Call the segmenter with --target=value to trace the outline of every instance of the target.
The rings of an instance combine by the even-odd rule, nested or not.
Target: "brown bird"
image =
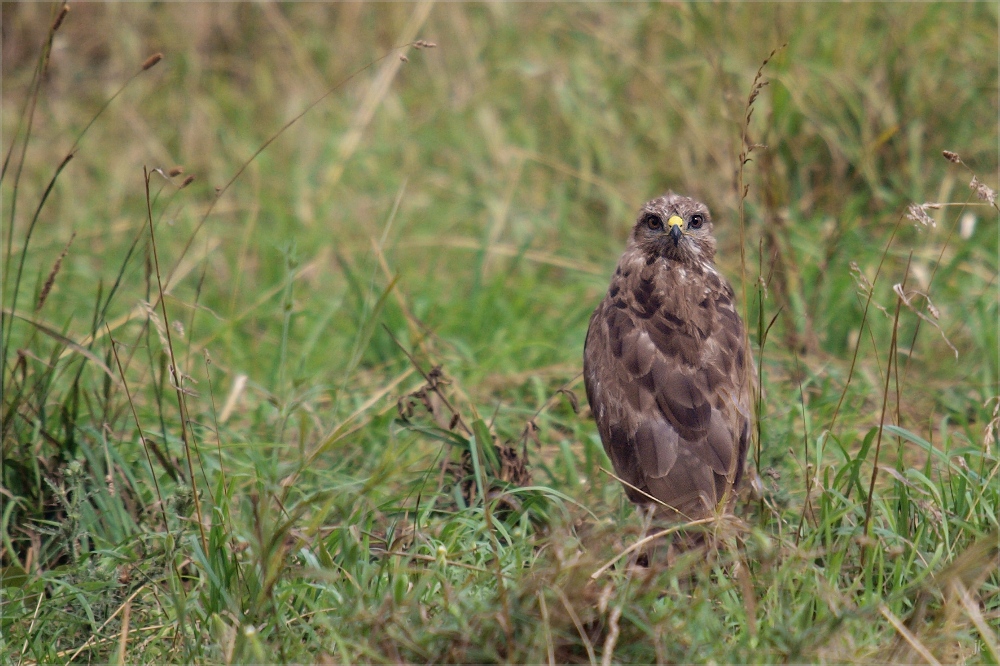
[[[716,247],[709,210],[702,202],[670,192],[643,205],[606,295],[591,317],[584,350],[584,378],[588,398],[605,449],[631,501],[668,519],[698,519],[712,515],[721,502],[730,510],[743,474],[750,435],[752,360],[742,320],[735,307],[733,289],[713,264]]]

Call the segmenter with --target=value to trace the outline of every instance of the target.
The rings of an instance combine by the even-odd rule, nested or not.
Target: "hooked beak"
[[[682,230],[683,222],[678,215],[671,216],[667,222],[669,229],[668,233],[673,241],[675,246],[677,246],[682,236]]]

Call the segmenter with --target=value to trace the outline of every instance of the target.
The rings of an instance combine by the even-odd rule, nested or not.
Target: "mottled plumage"
[[[584,377],[588,398],[605,448],[621,480],[630,499],[640,505],[655,504],[645,493],[672,508],[657,510],[662,515],[695,519],[709,516],[725,497],[731,502],[743,474],[750,433],[752,362],[742,321],[737,313],[732,287],[713,265],[716,246],[708,208],[698,201],[671,193],[644,204],[605,297],[591,317],[584,352]]]

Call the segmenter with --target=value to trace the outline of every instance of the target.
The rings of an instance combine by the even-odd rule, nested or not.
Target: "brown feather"
[[[619,477],[644,492],[625,487],[632,502],[649,505],[648,493],[669,507],[660,513],[698,519],[711,513],[724,497],[732,500],[743,473],[749,438],[751,411],[749,353],[743,324],[733,304],[733,289],[714,267],[715,243],[707,207],[694,200],[669,193],[644,205],[605,298],[592,315],[584,350],[584,376],[587,394],[604,446]],[[678,215],[684,222],[683,236],[676,244],[666,231],[671,215]],[[693,216],[701,216],[702,225],[692,225]]]

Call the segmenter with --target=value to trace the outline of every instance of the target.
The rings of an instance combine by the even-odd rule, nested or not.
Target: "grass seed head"
[[[166,333],[166,329],[162,321],[150,303],[142,300],[141,305],[145,311],[149,320],[157,334],[161,344],[166,349],[169,345]]]
[[[929,208],[935,207],[934,205],[925,203],[920,205],[910,204],[907,209],[906,216],[909,219],[919,223],[926,227],[936,227],[936,223],[933,218],[930,217],[926,211]]]
[[[969,185],[970,189],[974,190],[977,197],[981,200],[986,201],[995,206],[996,204],[996,192],[983,183],[974,175]]]
[[[991,419],[985,428],[984,443],[984,447],[990,447],[997,441],[996,436],[997,432],[1000,431],[1000,396],[995,396],[984,402],[984,407],[988,407],[991,401],[994,405]]]
[[[142,70],[145,71],[151,68],[157,64],[163,58],[163,54],[158,52],[150,56],[143,62],[142,66]]]
[[[61,267],[61,263],[67,254],[70,246],[75,238],[75,231],[57,259],[54,263],[40,293],[35,309],[36,312],[40,311],[44,304],[54,284],[55,279]]]
[[[54,22],[51,28],[51,32],[54,33],[60,28],[65,18],[69,12],[70,8],[68,4],[64,4],[61,9]]]
[[[957,164],[962,163],[960,156],[955,152],[947,150],[943,150],[942,154],[944,158],[953,163]]]

